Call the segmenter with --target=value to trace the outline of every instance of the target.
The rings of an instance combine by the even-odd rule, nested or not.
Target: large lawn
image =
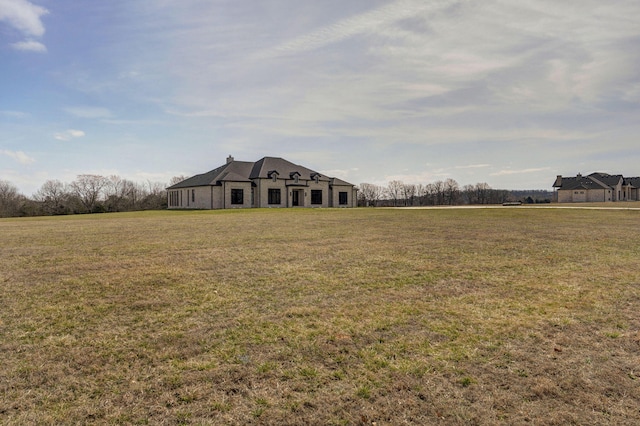
[[[499,424],[640,424],[640,211],[515,208],[487,209],[322,209],[136,213],[0,220],[0,424],[108,423],[113,424]]]

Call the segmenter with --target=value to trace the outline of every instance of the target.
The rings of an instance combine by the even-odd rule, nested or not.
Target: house
[[[225,164],[206,173],[193,176],[167,188],[168,209],[219,209],[265,207],[357,207],[357,190],[354,185],[339,179],[326,176],[307,168],[277,157],[265,157],[255,162],[237,161],[230,155]]]
[[[595,172],[585,177],[579,174],[575,177],[564,177],[558,175],[553,185],[556,191],[555,199],[560,203],[595,202],[636,201],[640,200],[640,178],[636,177],[630,178],[626,178],[621,175],[610,175],[606,173]]]

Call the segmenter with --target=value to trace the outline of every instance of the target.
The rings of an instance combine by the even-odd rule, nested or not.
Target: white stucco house
[[[337,178],[329,177],[307,168],[277,157],[265,157],[255,162],[237,161],[230,155],[225,164],[208,172],[191,177],[167,188],[168,209],[219,209],[242,208],[333,207],[357,207],[357,190],[354,185]]]

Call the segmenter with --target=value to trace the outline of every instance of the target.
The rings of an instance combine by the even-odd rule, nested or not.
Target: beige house
[[[630,178],[625,178],[621,175],[611,175],[604,173],[593,173],[587,176],[583,176],[579,174],[575,177],[564,177],[558,175],[553,185],[556,191],[556,200],[560,203],[597,202],[636,201],[640,200],[640,178],[636,177]]]
[[[256,162],[237,161],[229,155],[226,164],[206,173],[194,176],[167,188],[168,209],[221,209],[262,207],[266,208],[305,207],[357,207],[357,190],[354,185],[336,178],[328,177],[302,166],[294,164],[281,158],[265,157]]]

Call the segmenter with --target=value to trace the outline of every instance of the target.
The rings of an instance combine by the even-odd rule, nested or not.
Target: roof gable
[[[610,175],[606,173],[596,172],[589,175],[589,177],[605,184],[612,187],[616,186],[623,181],[623,175]]]
[[[253,163],[241,161],[232,161],[206,173],[193,176],[167,188],[168,189],[176,189],[189,187],[218,185],[221,181],[234,181],[247,182],[251,180],[248,177]]]
[[[313,170],[307,168],[303,166],[295,164],[279,157],[264,157],[255,163],[251,171],[250,178],[252,179],[265,178],[271,178],[270,173],[277,172],[279,176],[293,176],[293,174],[297,172],[302,180],[303,179],[312,180],[315,173],[320,176],[319,180],[329,181],[330,179]]]
[[[553,185],[560,190],[591,189],[610,189],[610,187],[601,182],[596,179],[593,179],[592,176],[583,176],[579,175],[575,177],[559,177]]]

